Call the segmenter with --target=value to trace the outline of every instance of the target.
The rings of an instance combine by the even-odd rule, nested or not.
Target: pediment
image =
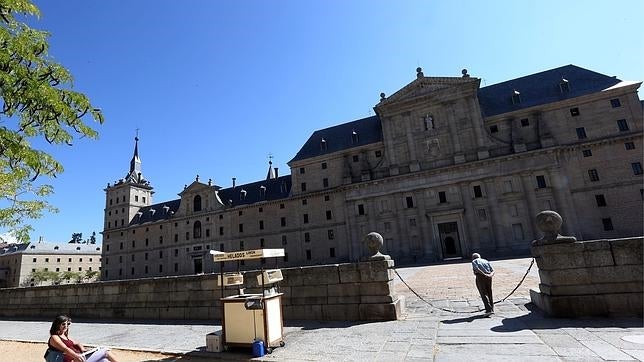
[[[197,193],[213,191],[213,186],[202,183],[198,181],[194,181],[189,185],[181,192],[177,195],[181,196],[185,195],[183,194]]]
[[[390,96],[382,99],[377,106],[384,105],[412,100],[421,97],[429,96],[433,94],[438,95],[447,91],[456,90],[465,86],[478,86],[479,78],[463,77],[422,77],[413,81]]]

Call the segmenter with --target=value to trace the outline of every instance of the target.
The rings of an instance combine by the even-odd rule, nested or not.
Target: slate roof
[[[269,179],[228,188],[218,190],[219,197],[225,206],[236,206],[250,204],[262,201],[269,201],[287,198],[289,196],[292,184],[290,174],[273,179]],[[169,219],[180,208],[181,198],[169,201],[160,203],[140,208],[137,214],[130,223],[130,226]],[[265,191],[263,195],[260,194],[260,187],[265,186]],[[245,197],[241,199],[242,190],[246,191]]]
[[[310,137],[296,155],[289,163],[295,161],[332,153],[342,150],[365,145],[382,141],[382,129],[380,120],[378,116],[372,116],[316,131]],[[326,142],[326,150],[322,149],[321,144],[323,138]],[[351,134],[355,131],[357,135],[357,142],[355,142]]]
[[[6,246],[0,249],[0,256],[5,255],[21,253],[24,254],[101,254],[101,246],[96,244],[77,244],[61,243],[63,244],[40,242],[34,242],[26,244],[19,243]]]
[[[561,67],[522,77],[485,87],[480,88],[478,92],[479,101],[483,116],[487,117],[535,106],[594,93],[613,86],[622,80],[572,65],[567,65]],[[520,91],[521,102],[513,105],[512,96],[514,90]],[[563,77],[567,80],[570,91],[561,93],[560,86]]]

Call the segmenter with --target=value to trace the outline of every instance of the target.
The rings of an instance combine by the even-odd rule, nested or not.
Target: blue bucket
[[[252,351],[253,357],[261,357],[265,355],[265,350],[264,345],[262,340],[257,340],[252,343]]]

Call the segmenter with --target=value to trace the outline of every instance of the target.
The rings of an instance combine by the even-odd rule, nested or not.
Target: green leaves
[[[33,148],[29,140],[35,138],[41,138],[52,144],[72,145],[76,137],[96,139],[99,133],[86,123],[92,120],[100,124],[104,123],[102,112],[91,104],[87,96],[73,90],[73,78],[67,70],[48,56],[48,33],[33,29],[15,19],[17,14],[39,16],[39,9],[28,0],[0,0],[0,228],[9,228],[20,241],[27,242],[31,228],[27,223],[28,219],[40,218],[44,212],[57,211],[43,199],[54,191],[50,185],[37,185],[33,183],[41,176],[54,177],[63,171],[62,165],[46,152]]]

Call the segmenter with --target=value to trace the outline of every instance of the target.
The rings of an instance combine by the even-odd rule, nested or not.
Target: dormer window
[[[515,89],[514,91],[513,89],[512,99],[512,103],[516,105],[521,103],[521,96],[519,91]]]
[[[323,137],[320,143],[321,152],[322,151],[327,151],[327,142]]]
[[[562,78],[559,84],[561,94],[565,94],[570,92],[570,85],[568,80],[564,78]]]
[[[168,212],[170,208],[168,206],[164,205],[162,209],[163,209],[164,213],[168,213]]]
[[[266,191],[266,187],[262,185],[261,187],[260,185],[259,191],[260,189],[259,193],[260,191],[260,197],[265,197]]]
[[[202,207],[201,204],[201,199],[200,195],[196,195],[193,200],[193,211],[196,212],[201,211]]]
[[[355,130],[353,130],[351,135],[352,139],[352,144],[357,144],[359,139],[358,135]]]
[[[59,246],[55,246],[54,249],[55,250],[59,250]]]
[[[35,245],[31,245],[30,248],[31,249],[35,249],[36,248]]]
[[[81,250],[81,248],[79,245],[77,248],[76,246],[76,250]]]
[[[245,200],[247,193],[247,191],[243,189],[240,192],[240,200]]]
[[[157,210],[153,209],[148,210],[150,211],[151,215],[153,215],[157,212],[155,211]]]

